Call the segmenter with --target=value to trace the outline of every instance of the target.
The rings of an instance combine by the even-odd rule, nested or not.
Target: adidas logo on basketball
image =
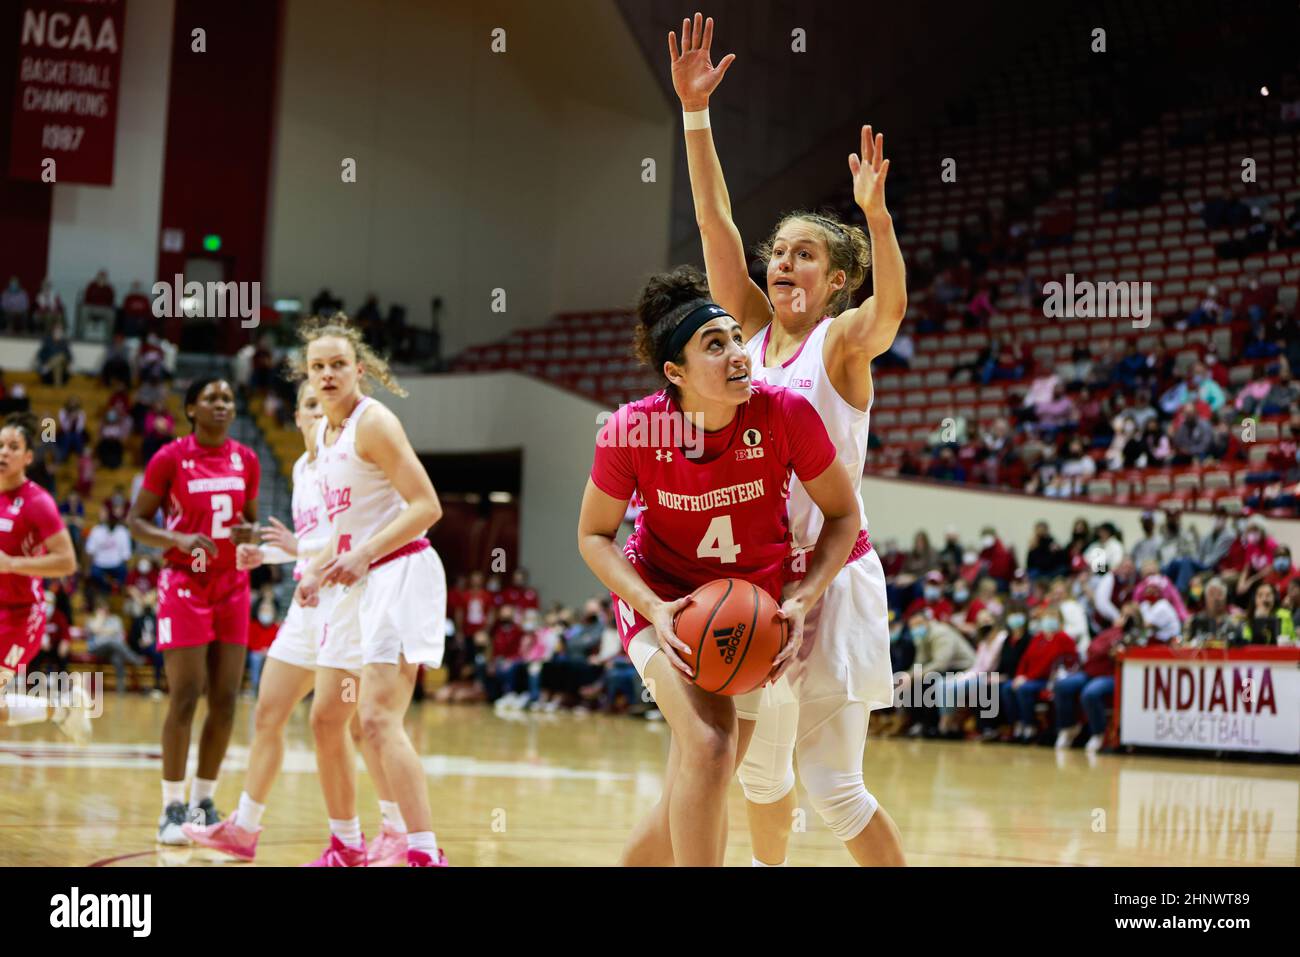
[[[734,627],[723,629],[715,629],[713,633],[719,652],[727,665],[732,663],[744,634],[745,626],[741,623]]]

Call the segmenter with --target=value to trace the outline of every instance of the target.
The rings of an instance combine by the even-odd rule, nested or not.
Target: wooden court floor
[[[1059,755],[1046,748],[903,739],[871,739],[865,759],[866,783],[900,825],[909,862],[916,865],[1297,865],[1300,771],[1297,765],[1229,762],[1143,755],[1088,756],[1078,750]],[[630,827],[658,796],[668,739],[665,725],[622,717],[558,715],[500,715],[483,706],[425,704],[414,707],[407,725],[427,770],[437,835],[453,866],[601,866],[614,864]],[[48,725],[0,729],[0,865],[247,866],[201,850],[162,848],[153,843],[160,808],[158,738],[165,702],[109,693],[91,745],[78,748]],[[269,801],[258,865],[297,865],[313,858],[329,839],[303,704],[291,721],[285,768]],[[806,825],[792,836],[791,865],[848,865],[852,861],[799,792]],[[238,798],[251,732],[252,701],[241,701],[235,736],[218,791],[218,808],[229,813]],[[728,866],[750,863],[742,793],[736,783],[731,796]],[[358,781],[363,827],[376,833],[379,809],[365,774]]]

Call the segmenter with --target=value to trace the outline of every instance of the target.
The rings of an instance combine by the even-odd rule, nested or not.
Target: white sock
[[[349,848],[359,849],[362,844],[362,831],[359,816],[348,820],[329,819],[329,826],[332,835],[336,837]]]
[[[3,703],[7,711],[6,725],[13,727],[43,722],[47,720],[48,714],[48,704],[45,699],[17,691],[8,693],[3,696]]]
[[[397,802],[380,800],[379,802],[383,824],[391,830],[401,833],[406,833],[407,829]]]
[[[162,782],[162,796],[164,811],[169,804],[178,802],[184,803],[185,799],[185,781],[168,781],[164,779]]]
[[[196,776],[192,783],[190,799],[190,808],[197,808],[203,800],[214,797],[217,784],[217,779],[201,779]]]
[[[266,806],[253,800],[246,791],[241,793],[236,814],[239,825],[247,830],[257,830],[265,810]]]
[[[784,860],[779,864],[768,864],[759,860],[756,857],[752,859],[752,867],[784,867],[788,865],[788,859]]]
[[[408,850],[414,850],[421,851],[427,854],[434,860],[438,860],[438,846],[434,832],[430,831],[408,833]]]

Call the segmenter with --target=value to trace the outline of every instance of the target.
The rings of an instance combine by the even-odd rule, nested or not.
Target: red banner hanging
[[[13,108],[10,174],[13,178],[51,182],[110,185],[113,179],[117,109],[126,0],[21,0],[17,26],[20,33],[17,80]]]

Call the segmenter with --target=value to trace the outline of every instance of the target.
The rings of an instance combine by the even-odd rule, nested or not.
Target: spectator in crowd
[[[127,689],[126,664],[134,666],[144,664],[145,660],[128,646],[125,640],[125,631],[120,617],[110,613],[107,599],[102,595],[97,595],[93,600],[93,612],[85,626],[88,650],[100,660],[111,662],[116,676],[116,688],[120,694]]]
[[[106,348],[100,374],[100,380],[105,387],[111,388],[116,385],[122,387],[129,387],[132,381],[131,354],[123,333],[114,333]]]
[[[1213,429],[1208,422],[1199,416],[1195,402],[1188,402],[1184,408],[1182,420],[1174,432],[1173,443],[1176,454],[1172,459],[1173,465],[1185,465],[1203,461],[1209,454],[1215,438]]]
[[[915,647],[915,662],[909,671],[899,676],[896,682],[898,693],[904,701],[921,698],[922,687],[912,688],[927,682],[941,682],[950,673],[963,671],[972,667],[975,661],[975,651],[956,629],[944,621],[933,619],[922,612],[908,617],[908,628]],[[912,705],[906,709],[913,724],[908,733],[915,735],[933,731],[938,719],[938,713],[931,714],[929,709]]]
[[[62,325],[56,323],[42,340],[36,356],[36,367],[43,384],[62,388],[69,374],[72,361],[71,349],[65,337]]]
[[[1182,630],[1182,622],[1172,603],[1164,595],[1159,586],[1153,583],[1147,583],[1140,592],[1141,599],[1139,605],[1140,614],[1143,622],[1156,640],[1165,643],[1175,640]]]
[[[157,333],[151,331],[146,336],[136,356],[137,374],[141,381],[152,378],[161,381],[170,379],[168,345]]]
[[[11,333],[24,333],[28,331],[29,325],[30,302],[28,294],[22,287],[19,277],[15,275],[10,278],[8,285],[0,295],[0,313],[3,317],[5,329]]]
[[[57,470],[57,464],[55,460],[55,450],[48,445],[43,444],[35,451],[33,465],[27,469],[27,474],[29,479],[41,487],[52,496],[55,494],[55,474]]]
[[[1124,545],[1117,528],[1110,522],[1102,522],[1095,527],[1095,539],[1086,550],[1085,559],[1089,567],[1095,571],[1099,565],[1107,569],[1115,569],[1124,558]]]
[[[1086,492],[1088,482],[1097,472],[1095,460],[1087,453],[1083,440],[1076,437],[1069,442],[1067,453],[1060,467],[1060,474],[1067,486],[1069,496],[1079,496]]]
[[[1172,459],[1174,452],[1169,438],[1156,419],[1147,420],[1142,435],[1142,445],[1139,450],[1134,464],[1139,468],[1153,468],[1165,466]]]
[[[1012,724],[1012,740],[1022,743],[1032,743],[1038,736],[1035,714],[1035,706],[1041,693],[1051,684],[1059,667],[1072,668],[1078,659],[1075,643],[1062,629],[1058,612],[1053,606],[1044,605],[1036,615],[1034,633],[1018,662],[1013,678],[999,682],[1001,708]]]
[[[129,412],[135,429],[142,434],[148,434],[147,415],[158,408],[158,404],[162,403],[165,409],[168,396],[168,388],[156,373],[152,373],[143,379],[135,392]]]
[[[65,526],[68,530],[75,550],[80,557],[82,553],[82,545],[84,534],[85,511],[83,502],[77,490],[73,487],[68,493],[59,507],[60,514]]]
[[[248,634],[248,665],[249,681],[254,697],[260,689],[260,680],[268,650],[278,633],[278,604],[275,598],[273,586],[269,583],[264,583],[260,588],[251,607],[251,619]]]
[[[939,481],[962,483],[966,481],[966,470],[957,459],[952,446],[945,446],[940,448],[937,455],[926,471],[926,475],[930,478]]]
[[[1162,548],[1158,556],[1163,563],[1162,573],[1174,580],[1175,586],[1179,592],[1186,592],[1195,574],[1215,569],[1227,554],[1237,535],[1229,523],[1226,510],[1218,508],[1215,513],[1213,524],[1204,537],[1195,542],[1195,548],[1191,555],[1186,554],[1187,548],[1182,539],[1185,533],[1178,529],[1177,523],[1173,526],[1179,537],[1178,547],[1168,551]]]
[[[1155,513],[1150,510],[1145,510],[1140,517],[1140,523],[1144,535],[1132,546],[1131,555],[1135,563],[1139,564],[1150,559],[1159,560],[1164,537],[1156,532]]]
[[[512,573],[511,583],[504,588],[501,593],[502,604],[507,604],[524,611],[539,608],[539,599],[537,591],[528,584],[528,573],[525,568],[519,567]]]
[[[130,420],[115,408],[110,408],[105,414],[104,421],[100,429],[100,437],[96,447],[96,455],[100,463],[107,469],[114,470],[122,466],[126,440],[130,437],[131,427]]]
[[[54,289],[51,281],[47,278],[42,284],[36,298],[33,316],[36,331],[43,333],[56,323],[62,325],[65,320],[65,310],[63,301]]]
[[[107,271],[101,270],[83,291],[80,312],[81,335],[89,339],[104,340],[114,324],[115,314],[116,294],[108,279]]]
[[[149,424],[142,440],[141,451],[142,465],[147,465],[157,451],[169,443],[175,438],[174,427],[174,418],[162,403],[158,403],[158,408],[147,419]]]
[[[1060,628],[1075,641],[1080,654],[1085,652],[1089,635],[1089,615],[1083,604],[1075,598],[1068,580],[1063,577],[1054,581],[1049,588],[1046,597],[1046,604],[1056,608],[1060,616]],[[1086,569],[1080,573],[1083,578],[1089,577]],[[1084,589],[1080,585],[1080,594]]]
[[[1290,610],[1278,603],[1277,592],[1273,585],[1266,581],[1256,587],[1251,610],[1241,626],[1241,641],[1246,644],[1269,645],[1296,645],[1295,625]]]
[[[501,606],[497,611],[496,620],[487,633],[487,638],[480,663],[480,680],[486,689],[489,700],[495,702],[503,697],[515,693],[512,683],[517,674],[514,666],[521,661],[524,631],[515,618],[515,609],[510,606]]]
[[[1066,553],[1055,541],[1050,533],[1047,523],[1041,521],[1036,523],[1026,560],[1026,570],[1029,577],[1034,580],[1042,578],[1052,578],[1063,573],[1067,567]]]
[[[1006,588],[1017,568],[1015,556],[1002,542],[993,527],[985,526],[981,531],[979,559],[984,566],[985,573],[998,582],[1000,588]]]
[[[76,491],[83,500],[90,495],[92,490],[96,472],[94,457],[90,448],[84,448],[77,461]]]
[[[1159,563],[1154,560],[1149,560],[1139,567],[1139,580],[1133,593],[1140,599],[1148,587],[1153,586],[1159,591],[1161,596],[1169,601],[1178,616],[1180,623],[1189,617],[1189,613],[1181,595],[1171,580],[1162,574]]]
[[[122,302],[121,312],[120,333],[127,339],[139,341],[145,336],[152,314],[151,302],[145,292],[142,283],[136,279],[131,284],[128,292]]]
[[[469,575],[469,584],[458,609],[457,629],[463,634],[473,636],[488,626],[490,612],[493,607],[492,595],[484,588],[484,574],[478,570]]]
[[[1083,728],[1077,717],[1077,705],[1082,707],[1090,737],[1085,745],[1088,753],[1095,753],[1101,749],[1105,739],[1107,706],[1114,696],[1117,652],[1128,638],[1141,624],[1140,611],[1134,603],[1128,603],[1116,624],[1101,632],[1089,642],[1081,667],[1058,679],[1054,687],[1054,700],[1058,729],[1056,749],[1069,748]]]
[[[1036,406],[1037,416],[1041,434],[1048,441],[1052,441],[1059,431],[1076,425],[1078,420],[1078,411],[1074,403],[1066,393],[1059,379],[1054,386],[1050,398]]]
[[[526,666],[528,681],[527,705],[531,711],[543,708],[541,678],[543,669],[559,650],[563,630],[560,615],[555,612],[549,612],[544,616],[542,626],[531,631],[526,631],[523,644],[521,657]]]
[[[978,700],[977,685],[981,680],[989,683],[996,692],[997,670],[1006,633],[998,628],[995,616],[986,609],[978,613],[973,636],[975,642],[973,662],[969,667],[943,677],[938,697],[940,701],[938,732],[940,737],[955,739],[963,737],[958,721],[957,711],[960,705],[966,707]]]
[[[903,614],[909,620],[919,614],[927,614],[936,619],[946,622],[952,615],[954,610],[951,602],[944,595],[944,577],[941,571],[934,569],[925,575],[921,594],[910,603]]]
[[[72,454],[80,455],[86,446],[88,436],[86,426],[86,417],[79,398],[73,394],[66,400],[58,415],[56,439],[56,461],[61,465]]]
[[[132,551],[131,538],[126,528],[106,504],[101,509],[100,522],[92,528],[86,540],[85,550],[90,566],[87,586],[105,593],[124,587],[127,574],[127,565]]]
[[[1238,619],[1245,614],[1228,605],[1228,588],[1222,579],[1215,577],[1204,585],[1204,607],[1185,623],[1183,635],[1186,644],[1198,646],[1208,643],[1221,643],[1225,646],[1240,641],[1240,627]]]

